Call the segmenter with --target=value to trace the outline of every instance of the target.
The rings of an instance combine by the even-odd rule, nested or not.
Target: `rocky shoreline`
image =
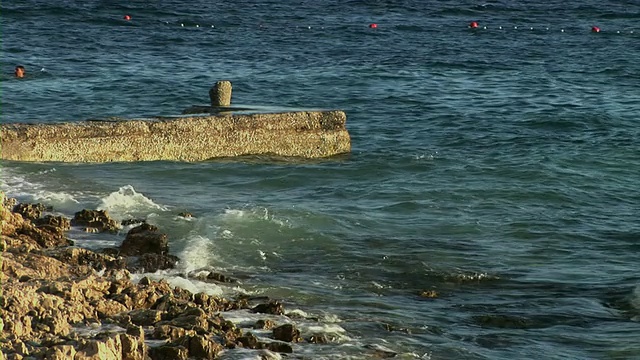
[[[179,259],[169,253],[167,236],[156,227],[137,220],[127,221],[140,224],[129,230],[120,247],[95,251],[73,246],[73,241],[67,238],[67,231],[73,227],[90,233],[117,232],[120,227],[105,211],[81,210],[71,220],[62,216],[43,215],[47,209],[41,204],[20,204],[0,193],[2,229],[2,275],[0,359],[188,359],[215,359],[229,349],[243,348],[256,350],[256,356],[265,359],[280,359],[282,354],[294,353],[295,343],[325,343],[329,341],[324,334],[309,334],[304,338],[293,323],[288,322],[282,302],[269,300],[258,302],[246,295],[231,299],[199,293],[171,286],[165,280],[155,281],[145,277],[135,283],[130,274],[137,272],[153,272],[174,267]],[[244,330],[224,318],[224,312],[239,309],[266,315],[252,326],[261,333],[259,337],[251,331]],[[232,281],[228,276],[212,272],[200,273],[199,280],[222,283]],[[279,325],[268,317],[281,314],[285,320]]]

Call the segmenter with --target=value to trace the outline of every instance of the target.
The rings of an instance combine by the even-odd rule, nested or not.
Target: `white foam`
[[[54,210],[64,212],[72,212],[76,210],[80,202],[72,195],[67,193],[61,192],[54,192],[42,190],[36,192],[33,196],[33,200],[37,202],[41,202],[46,204],[47,206],[51,206]]]
[[[100,203],[97,209],[102,210],[107,210],[114,218],[125,218],[134,216],[137,213],[145,213],[154,210],[168,211],[166,208],[153,202],[152,200],[137,192],[135,190],[130,184],[122,187],[117,191],[110,194],[104,198],[100,199]]]
[[[188,273],[197,269],[206,268],[216,261],[216,258],[210,248],[212,241],[205,237],[198,235],[193,235],[185,239],[185,247],[177,256],[181,259],[180,268],[184,271]]]
[[[137,282],[144,276],[156,281],[165,280],[171,287],[178,287],[189,291],[194,294],[200,293],[204,293],[211,296],[222,296],[224,292],[222,288],[215,284],[185,278],[181,276],[170,275],[167,272],[159,271],[155,273],[137,274],[132,274],[132,281]]]

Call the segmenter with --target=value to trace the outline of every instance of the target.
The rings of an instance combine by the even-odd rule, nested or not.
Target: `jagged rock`
[[[310,343],[319,344],[326,344],[330,342],[329,338],[324,334],[315,334],[311,336],[306,340]]]
[[[279,302],[275,301],[271,301],[271,302],[263,304],[256,305],[252,310],[252,312],[257,313],[263,313],[277,315],[281,315],[285,313],[283,305]]]
[[[264,329],[268,330],[273,329],[276,325],[272,320],[268,319],[263,319],[256,321],[256,322],[253,327],[255,329]]]
[[[213,272],[211,272],[207,275],[206,279],[212,280],[223,283],[235,283],[238,281],[222,274]]]
[[[3,208],[9,211],[10,211],[18,204],[17,199],[13,198],[7,198],[5,193],[0,191],[0,202]]]
[[[161,311],[149,309],[138,309],[129,312],[129,316],[131,316],[131,322],[136,325],[147,326],[151,326],[161,321],[163,312]]]
[[[265,348],[271,351],[282,353],[293,353],[293,349],[291,345],[287,343],[277,342],[270,342],[272,343],[265,344]]]
[[[40,227],[45,225],[54,227],[59,228],[65,231],[70,229],[70,221],[68,218],[61,216],[46,215],[44,218],[39,218],[32,220],[35,225]]]
[[[59,260],[72,266],[85,265],[89,266],[95,270],[100,271],[106,269],[125,269],[126,263],[123,258],[118,259],[105,254],[97,253],[87,249],[79,248],[65,248],[59,251],[50,252],[49,255]]]
[[[25,236],[35,241],[40,247],[49,248],[60,246],[68,246],[73,244],[73,242],[64,236],[65,230],[55,227],[45,225],[39,228],[30,223],[25,223],[22,227],[16,230],[16,234]]]
[[[182,346],[162,345],[163,346],[149,348],[149,355],[152,360],[187,360],[189,355],[186,347]]]
[[[72,345],[58,345],[51,347],[49,347],[45,354],[45,358],[49,360],[63,360],[74,359],[76,354],[76,348]]]
[[[154,331],[151,335],[151,338],[156,339],[168,339],[172,341],[187,335],[194,335],[197,333],[193,330],[187,330],[183,328],[164,324],[166,325],[158,325],[154,327]]]
[[[125,312],[129,310],[125,305],[113,300],[109,299],[99,299],[101,300],[94,301],[90,303],[94,308],[99,319],[103,319],[110,318],[118,314]]]
[[[144,330],[140,327],[128,327],[126,334],[121,334],[119,335],[122,346],[122,360],[147,360],[148,347],[145,343],[145,337]]]
[[[436,298],[439,296],[437,292],[434,290],[424,290],[419,293],[419,295],[420,297],[425,298]]]
[[[169,254],[164,254],[146,253],[139,256],[135,262],[128,267],[130,271],[135,272],[144,272],[153,273],[159,270],[171,269],[175,267],[175,266],[179,260],[177,256]]]
[[[251,333],[248,333],[243,336],[237,338],[236,341],[236,346],[251,349],[256,349],[261,348],[261,343],[260,343],[255,335]]]
[[[157,232],[157,227],[145,223],[134,228],[129,231],[120,247],[120,253],[127,256],[136,255],[140,255],[148,253],[161,254],[168,254],[168,242],[167,235],[162,233]]]
[[[146,219],[126,219],[121,221],[121,226],[127,226],[131,225],[138,224],[146,223]]]
[[[206,313],[201,309],[197,307],[191,307],[181,312],[179,316],[162,321],[157,324],[160,325],[169,325],[191,330],[200,329],[207,329],[209,326],[207,319]],[[169,316],[171,314],[166,314]]]
[[[273,335],[274,339],[282,341],[291,342],[299,342],[303,340],[300,337],[300,331],[292,324],[285,324],[280,326],[273,329]]]
[[[88,339],[80,338],[78,341],[76,358],[83,359],[93,359],[97,360],[106,359],[120,359],[122,356],[122,344],[119,336],[115,334],[107,335],[100,334],[94,339]]]
[[[43,212],[47,210],[47,208],[45,205],[38,203],[34,204],[24,203],[20,203],[13,208],[13,212],[21,214],[25,219],[34,220],[40,218]]]
[[[111,218],[106,210],[90,210],[84,209],[81,211],[75,213],[74,217],[71,221],[71,225],[76,226],[81,226],[99,229],[100,232],[109,232],[116,233],[118,230],[118,226],[115,220]]]
[[[187,335],[183,337],[176,340],[175,343],[185,347],[188,351],[189,356],[198,359],[214,359],[223,349],[221,345],[217,343],[212,340],[200,335]]]

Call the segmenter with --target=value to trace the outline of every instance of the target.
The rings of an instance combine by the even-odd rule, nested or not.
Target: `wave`
[[[125,185],[127,186],[120,187],[118,191],[114,192],[99,200],[98,210],[107,210],[113,218],[121,219],[138,216],[140,214],[148,214],[149,212],[159,210],[164,212],[169,210],[164,206],[157,204],[142,194],[135,191],[132,185]]]

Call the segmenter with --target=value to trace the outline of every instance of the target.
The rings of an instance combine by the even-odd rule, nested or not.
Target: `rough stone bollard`
[[[230,81],[219,81],[210,89],[209,94],[212,107],[221,106],[230,106],[231,102],[232,86]]]

